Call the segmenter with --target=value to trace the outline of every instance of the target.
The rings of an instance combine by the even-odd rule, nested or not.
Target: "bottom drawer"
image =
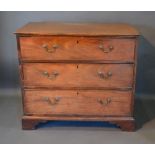
[[[95,116],[130,116],[131,114],[131,110],[132,92],[130,91],[123,91],[101,90],[82,90],[78,91],[72,90],[25,90],[24,93],[24,111],[25,115],[64,115]]]

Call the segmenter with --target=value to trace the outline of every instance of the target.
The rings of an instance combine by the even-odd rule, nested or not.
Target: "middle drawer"
[[[51,64],[53,63],[27,63],[23,64],[23,82],[24,86],[29,87],[42,87],[63,88],[113,88],[127,88],[132,87],[133,83],[133,64],[73,64],[57,63]]]

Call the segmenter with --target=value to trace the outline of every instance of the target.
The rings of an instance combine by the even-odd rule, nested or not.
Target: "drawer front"
[[[92,88],[121,88],[132,87],[133,81],[133,64],[68,64],[62,63],[58,64],[46,63],[25,63],[23,66],[24,79],[23,80],[25,86],[45,87],[60,88],[81,88],[85,87]]]
[[[88,115],[109,116],[130,116],[131,114],[131,107],[132,93],[129,91],[112,91],[92,90],[86,91],[58,90],[26,90],[24,94],[24,113],[28,115],[28,114],[43,115]]]
[[[108,39],[101,37],[94,38],[90,37],[60,37],[52,36],[50,37],[20,37],[21,58],[25,60],[94,60],[92,61],[98,60],[103,61],[101,60],[114,61],[133,61],[134,59],[135,40],[133,39]]]

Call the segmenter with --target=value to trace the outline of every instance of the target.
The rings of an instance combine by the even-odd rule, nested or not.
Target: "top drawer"
[[[21,57],[24,60],[32,60],[36,61],[41,60],[53,61],[62,60],[82,60],[105,61],[131,61],[131,63],[134,59],[134,55],[135,41],[134,39],[113,38],[95,37],[79,37],[51,36],[47,36],[43,37],[41,36],[37,37],[20,37],[20,41]]]

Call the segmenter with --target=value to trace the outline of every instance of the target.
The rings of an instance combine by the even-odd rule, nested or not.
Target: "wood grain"
[[[63,64],[37,63],[27,63],[23,65],[23,71],[24,77],[23,82],[25,86],[45,87],[58,88],[62,87],[66,88],[85,87],[90,88],[94,87],[101,88],[119,88],[132,87],[133,81],[133,65],[131,64],[78,64]],[[57,72],[60,74],[54,78],[51,79],[42,73],[46,72],[52,76],[52,73]],[[100,72],[106,75],[110,72],[112,73],[112,76],[106,79],[105,77],[105,79],[99,76],[98,72]]]
[[[79,23],[63,23],[41,22],[34,22],[26,25],[16,31],[18,53],[20,74],[21,81],[22,95],[24,114],[22,118],[22,125],[23,129],[35,129],[39,123],[45,122],[49,120],[95,121],[107,121],[116,124],[124,131],[133,131],[135,128],[135,119],[133,118],[135,85],[137,58],[137,41],[139,33],[135,28],[130,25],[126,24]],[[103,72],[106,76],[109,71],[113,74],[107,78],[103,78]],[[102,76],[101,76],[97,73],[102,73]],[[109,101],[107,105],[105,101]]]
[[[135,36],[139,35],[139,33],[136,28],[128,24],[112,23],[114,24],[92,23],[74,23],[48,22],[31,22],[14,32],[19,35],[25,34],[24,35],[65,35],[85,36],[116,36],[120,35],[125,36]]]
[[[26,115],[30,114],[39,115],[86,115],[93,116],[91,115],[100,116],[131,116],[130,114],[131,98],[132,94],[131,91],[123,91],[125,92],[117,91],[100,91],[90,90],[86,91],[78,90],[77,91],[73,90],[61,90],[57,91],[51,90],[52,91],[42,90],[26,90],[24,94],[24,111]],[[111,102],[105,104],[98,102],[101,100],[106,102],[109,97],[111,100]],[[58,102],[54,103],[54,99],[59,97],[60,99]],[[51,102],[48,101],[44,98],[46,98],[48,97]]]
[[[20,37],[21,59],[24,60],[55,60],[91,60],[96,61],[94,60],[115,61],[132,61],[134,60],[134,56],[135,40],[133,39],[114,39],[99,37],[93,38],[95,37],[65,37],[59,36],[61,37],[54,37],[51,36],[47,37]],[[47,45],[49,50],[53,49],[54,51],[55,52],[47,52],[45,48],[41,47],[44,45]],[[58,47],[55,51],[52,47],[54,45],[58,45]],[[113,49],[109,51],[109,47],[113,47]],[[98,47],[103,46],[104,50]]]
[[[133,117],[102,117],[90,116],[92,117],[84,116],[53,116],[23,116],[22,119],[22,128],[25,130],[29,130],[36,129],[40,123],[46,123],[48,121],[60,120],[81,121],[107,121],[113,124],[115,124],[119,127],[120,127],[122,131],[135,131],[136,127],[135,120]]]

